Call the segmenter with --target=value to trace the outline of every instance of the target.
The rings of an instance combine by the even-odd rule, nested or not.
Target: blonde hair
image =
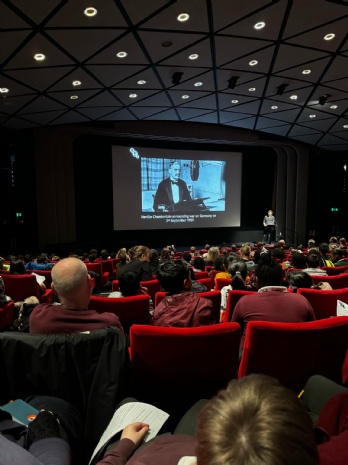
[[[207,255],[207,261],[211,261],[213,262],[220,256],[218,247],[212,247],[208,250]]]
[[[295,394],[280,384],[276,379],[263,375],[251,375],[240,379],[231,381],[227,388],[219,392],[217,396],[208,402],[198,416],[197,433],[197,465],[291,465],[295,464],[308,465],[317,465],[319,461],[317,449],[314,439],[311,420],[307,412]]]

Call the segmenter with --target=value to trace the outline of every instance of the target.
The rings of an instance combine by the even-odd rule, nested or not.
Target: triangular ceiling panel
[[[315,144],[321,139],[322,135],[318,134],[310,134],[306,135],[301,135],[293,136],[293,138],[299,141],[309,144]]]
[[[346,38],[348,27],[348,0],[255,0],[251,2],[218,0],[152,0],[146,3],[135,0],[100,0],[94,5],[64,0],[6,0],[0,3],[0,27],[2,34],[0,85],[0,124],[5,127],[26,128],[59,124],[98,122],[98,127],[117,125],[117,120],[180,120],[179,111],[185,121],[207,123],[207,132],[212,124],[234,126],[258,131],[288,138],[298,137],[315,146],[341,150],[346,144],[346,129],[348,93],[348,42]],[[34,53],[45,53],[46,59],[37,63],[33,58]],[[96,8],[95,15],[89,17],[84,14],[85,7]],[[247,134],[255,140],[265,137],[256,132]],[[334,34],[331,40],[323,41],[324,34]],[[321,139],[327,134],[336,134],[340,137]]]

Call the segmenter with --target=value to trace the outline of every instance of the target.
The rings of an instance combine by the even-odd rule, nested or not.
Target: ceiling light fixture
[[[249,63],[250,66],[254,66],[258,64],[258,61],[256,60],[251,60]]]
[[[115,55],[119,58],[125,58],[128,54],[128,53],[124,51],[121,51],[119,52]]]
[[[256,90],[256,88],[252,87],[254,88],[249,88],[249,92],[255,92]]]
[[[177,16],[177,21],[181,22],[185,22],[189,19],[190,15],[186,13],[182,13]]]
[[[196,87],[199,87],[203,85],[203,82],[199,82],[201,81],[194,83],[195,88]]]
[[[253,29],[259,30],[263,29],[265,27],[266,23],[262,21],[257,23],[253,26],[255,28]]]
[[[336,105],[332,105],[331,104],[330,109],[336,109],[339,107]]]
[[[333,33],[328,33],[330,34],[326,34],[324,37],[324,40],[328,41],[332,40],[335,36],[335,34]]]
[[[278,108],[279,107],[275,105],[270,108],[273,110],[277,110]]]
[[[9,91],[9,89],[7,88],[0,88],[0,93],[8,93]]]
[[[131,93],[129,96],[129,98],[133,98],[131,99],[137,98],[138,95],[135,93]]]
[[[346,125],[343,125],[343,128],[348,129],[348,124],[344,124]]]
[[[230,103],[235,104],[239,102],[239,101],[235,99],[230,101],[232,102]]]
[[[234,89],[240,77],[238,76],[233,76],[229,79],[228,80],[228,88],[230,89]]]
[[[309,69],[305,69],[307,70],[303,70],[302,73],[302,74],[306,75],[311,73],[311,70]]]
[[[292,100],[297,100],[298,98],[298,96],[296,95],[291,95],[290,98]]]
[[[141,80],[137,81],[138,86],[139,85],[143,85],[146,84],[147,81],[145,80]]]
[[[192,54],[187,57],[191,60],[195,60],[199,58],[199,55],[197,54]]]
[[[315,114],[311,114],[310,116],[309,114],[309,118],[314,118],[317,116]]]
[[[44,58],[46,58],[44,54],[40,53],[38,53],[34,55],[34,59],[37,61],[42,61],[46,59]]]
[[[96,15],[97,13],[97,9],[93,7],[89,7],[84,10],[84,14],[88,17],[92,17]]]
[[[169,47],[174,44],[172,43],[174,42],[169,41],[165,41],[161,43],[162,47]]]
[[[289,85],[290,84],[282,84],[277,87],[276,95],[283,95],[284,92]]]
[[[81,81],[77,80],[76,80],[72,82],[72,85],[75,86],[80,86],[81,85]]]
[[[182,95],[181,98],[184,99],[188,99],[189,97],[189,95]]]
[[[324,106],[326,103],[329,97],[331,97],[331,95],[329,94],[325,94],[321,96],[320,95],[318,102],[321,106]]]
[[[78,99],[78,96],[77,95],[74,95],[70,96],[71,101],[72,100],[74,100]]]
[[[172,84],[174,85],[178,85],[181,81],[182,77],[184,73],[182,72],[175,72],[172,77]]]

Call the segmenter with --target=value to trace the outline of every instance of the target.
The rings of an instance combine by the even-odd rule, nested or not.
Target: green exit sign
[[[16,216],[17,218],[22,217],[22,213],[18,212],[17,214],[16,212]]]
[[[331,212],[338,212],[338,208],[331,208]]]

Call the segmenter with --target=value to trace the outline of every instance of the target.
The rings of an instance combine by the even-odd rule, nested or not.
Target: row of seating
[[[107,424],[120,398],[125,395],[137,396],[140,401],[154,402],[163,408],[166,401],[172,405],[175,399],[182,404],[184,400],[191,401],[210,396],[223,387],[233,378],[246,376],[251,373],[263,373],[275,377],[286,386],[298,393],[311,375],[320,374],[338,382],[346,382],[348,377],[346,358],[348,343],[348,317],[338,317],[305,323],[252,322],[248,324],[244,348],[240,364],[238,363],[241,330],[238,324],[230,323],[194,328],[174,328],[133,325],[130,329],[130,372],[126,339],[117,328],[109,328],[88,334],[36,335],[0,332],[0,369],[3,377],[0,386],[0,402],[4,403],[12,398],[22,398],[35,394],[58,396],[72,403],[81,411],[86,421],[86,437],[89,446],[93,447]]]

